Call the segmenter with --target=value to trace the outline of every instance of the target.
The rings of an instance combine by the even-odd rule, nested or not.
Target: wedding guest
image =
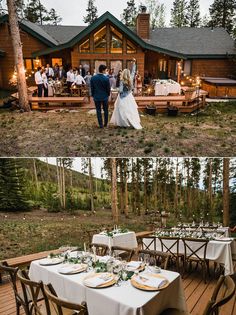
[[[79,65],[78,72],[83,78],[85,75],[85,70],[82,65]]]
[[[120,85],[120,80],[122,72],[122,70],[119,70],[118,75],[117,73],[116,84],[117,89]]]
[[[86,83],[83,77],[78,73],[75,78],[75,80],[73,84],[71,85],[74,86],[76,85],[79,89],[79,93],[81,97],[81,89],[83,84],[87,84]]]
[[[109,74],[109,79],[110,85],[112,89],[115,89],[116,85],[116,81],[114,71],[114,69],[110,69]]]
[[[38,97],[42,97],[43,87],[42,69],[43,68],[39,67],[38,66],[37,71],[35,74],[35,82],[38,88],[38,93],[37,91]]]
[[[59,65],[56,63],[53,68],[54,75],[53,78],[56,79],[58,78],[59,74]]]
[[[71,89],[70,91],[72,85],[75,81],[75,75],[73,69],[74,68],[70,68],[70,69],[67,73],[67,78],[66,78],[68,93],[72,92],[71,91]]]
[[[46,70],[42,71],[42,73],[43,87],[44,97],[48,97],[48,79],[46,74]]]
[[[89,97],[89,101],[90,101],[91,91],[91,80],[92,76],[89,71],[88,71],[85,77],[84,78],[85,81],[88,88]]]
[[[51,64],[47,64],[45,69],[46,71],[47,78],[53,78],[54,77],[54,73],[53,68],[49,65]]]
[[[58,77],[59,80],[62,80],[66,78],[66,72],[63,67],[62,64],[59,68]]]
[[[137,69],[135,77],[134,93],[135,95],[139,95],[142,91],[142,78]]]

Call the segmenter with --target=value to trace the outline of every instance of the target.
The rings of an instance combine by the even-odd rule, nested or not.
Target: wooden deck
[[[191,315],[202,315],[204,308],[212,293],[217,280],[213,280],[209,281],[205,284],[201,276],[201,272],[197,272],[188,276],[189,277],[184,277],[183,282],[184,289],[187,302],[188,310]],[[10,285],[6,278],[0,286],[0,315],[16,315],[15,302],[12,290]],[[236,295],[230,302],[221,308],[219,315],[236,315]],[[236,262],[234,262],[234,269],[236,274]],[[21,315],[25,315],[23,311],[21,311]]]

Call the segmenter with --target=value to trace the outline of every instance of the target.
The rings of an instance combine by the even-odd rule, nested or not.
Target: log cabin
[[[118,72],[121,68],[130,67],[131,59],[136,58],[137,62],[137,68],[142,77],[157,78],[163,79],[168,78],[176,79],[181,68],[180,76],[220,77],[229,78],[236,74],[236,49],[233,40],[224,28],[162,28],[150,29],[150,15],[144,10],[138,14],[135,27],[127,27],[109,12],[103,14],[93,24],[86,26],[38,25],[22,19],[19,23],[26,71],[33,74],[38,65],[52,64],[62,64],[66,69],[70,66],[77,67],[81,64],[92,72],[102,63]],[[2,15],[0,19],[0,88],[9,88],[9,82],[14,72],[14,62],[10,31],[8,19],[8,15]]]

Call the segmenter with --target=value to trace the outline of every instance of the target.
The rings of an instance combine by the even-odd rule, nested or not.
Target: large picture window
[[[99,53],[106,53],[107,40],[106,39],[106,26],[104,26],[104,27],[94,34],[94,52]]]
[[[95,67],[96,73],[100,72],[98,71],[99,67],[101,64],[106,65],[107,65],[107,64],[106,60],[95,60]]]
[[[56,64],[60,66],[61,65],[63,64],[62,58],[52,58],[52,66],[54,67]]]
[[[82,53],[89,53],[90,51],[90,42],[88,38],[87,40],[82,43],[79,47],[79,52]]]
[[[112,60],[110,63],[110,68],[113,69],[114,69],[114,74],[117,75],[120,69],[121,71],[122,69],[122,60]]]
[[[132,41],[127,40],[127,53],[130,54],[135,54],[137,52],[136,49],[135,45],[131,42]]]
[[[123,51],[123,35],[117,30],[113,27],[111,25],[110,31],[111,29],[111,34],[110,49],[111,53],[122,53]]]

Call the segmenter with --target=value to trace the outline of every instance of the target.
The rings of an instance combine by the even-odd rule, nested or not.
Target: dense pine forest
[[[100,180],[94,176],[94,162],[92,158],[79,159],[82,166],[82,173],[72,169],[74,159],[68,158],[57,158],[55,166],[37,159],[10,159],[0,159],[0,210],[6,212],[23,211],[33,211],[37,209],[44,209],[49,212],[64,212],[73,214],[80,211],[90,211],[99,213],[100,210],[107,209],[118,221],[121,216],[129,218],[145,215],[153,217],[158,221],[163,214],[169,218],[167,222],[175,224],[179,221],[196,221],[223,222],[223,214],[227,213],[227,206],[231,217],[225,220],[232,224],[236,223],[236,171],[234,159],[207,158],[131,158],[103,159],[101,174]],[[223,194],[224,182],[229,184],[229,193]],[[225,162],[229,162],[229,171],[225,173]],[[112,168],[111,160],[115,160],[115,172]],[[116,199],[114,211],[114,195]]]

